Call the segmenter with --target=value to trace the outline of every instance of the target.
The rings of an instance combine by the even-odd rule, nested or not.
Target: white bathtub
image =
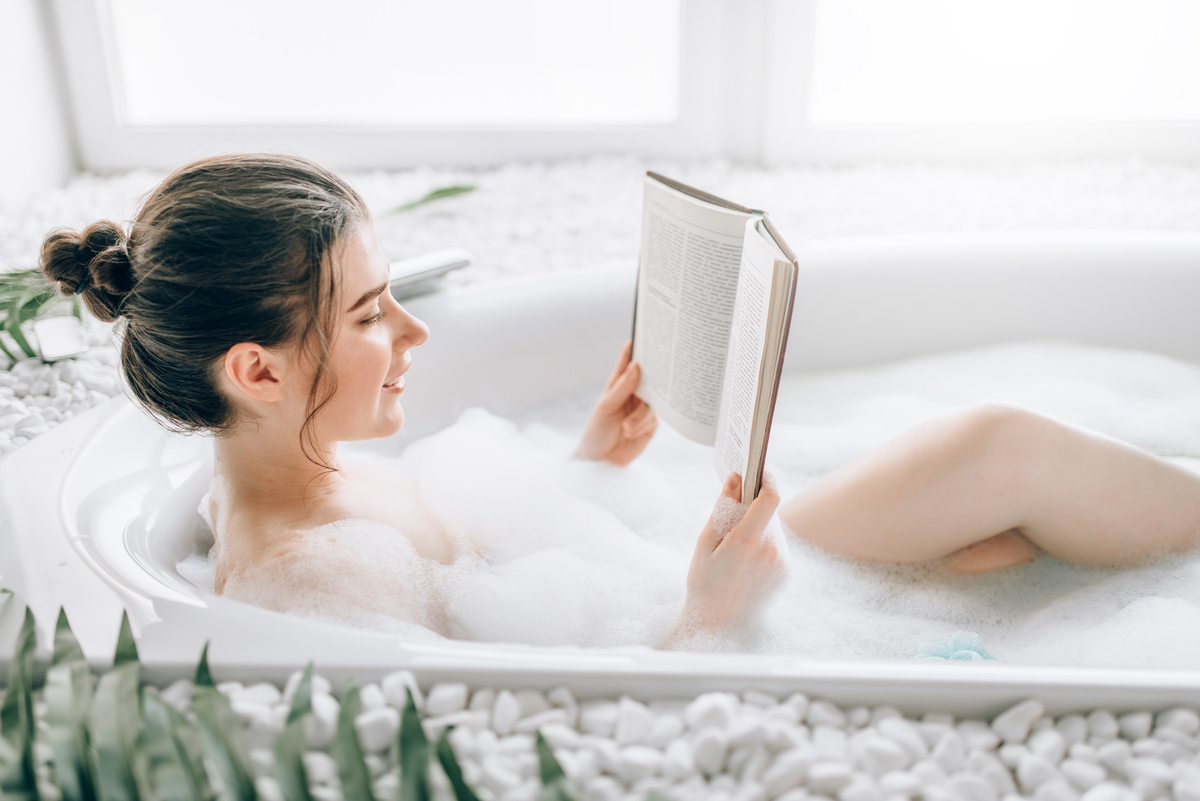
[[[987,715],[1022,697],[1040,696],[1050,709],[1157,707],[1197,696],[1200,676],[1189,673],[918,662],[829,663],[774,656],[677,654],[640,649],[610,650],[500,646],[464,642],[418,643],[270,612],[202,592],[179,575],[174,564],[191,550],[196,507],[212,470],[208,440],[166,435],[124,399],[117,399],[45,434],[0,462],[0,581],[32,607],[47,643],[59,605],[65,607],[87,655],[99,665],[111,659],[121,608],[128,609],[148,675],[161,681],[189,673],[206,639],[216,675],[276,679],[312,659],[326,676],[365,679],[405,666],[424,680],[457,679],[477,684],[540,687],[568,684],[581,696],[627,693],[642,697],[686,696],[710,689],[804,690],[843,703],[891,703],[906,711]],[[1200,233],[1080,233],[921,236],[817,242],[800,248],[801,277],[786,369],[796,371],[874,363],[933,352],[1021,339],[1054,339],[1151,350],[1200,362]],[[401,437],[372,447],[397,449],[410,439],[451,423],[464,408],[480,404],[500,414],[519,414],[568,391],[599,385],[630,328],[633,264],[615,264],[591,270],[440,293],[407,304],[432,328],[431,341],[417,352],[404,405],[409,423]],[[0,649],[11,644],[18,604],[0,600]]]

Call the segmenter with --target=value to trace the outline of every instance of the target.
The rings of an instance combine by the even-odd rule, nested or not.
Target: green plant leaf
[[[139,658],[135,642],[132,633],[127,612],[123,612],[122,620],[114,657],[114,668],[131,662],[138,663]]]
[[[365,763],[364,756],[354,723],[361,709],[358,686],[351,681],[342,691],[341,702],[337,728],[332,748],[332,755],[336,764],[343,797],[347,801],[375,801],[371,786],[370,775]]]
[[[144,764],[139,752],[139,742],[142,732],[140,680],[140,664],[136,661],[119,663],[99,680],[88,717],[89,750],[97,795],[101,801],[136,801],[143,796],[149,797],[143,784],[145,775]]]
[[[449,741],[449,734],[453,727],[447,727],[443,731],[436,744],[435,750],[439,762],[450,783],[456,801],[479,801],[478,797],[463,778],[460,764]]]
[[[255,801],[257,797],[252,770],[248,760],[248,750],[243,729],[230,707],[228,701],[214,686],[207,661],[207,642],[195,672],[192,707],[201,736],[201,741],[219,779],[222,790],[220,795],[221,801]]]
[[[207,797],[202,789],[209,786],[201,763],[199,776],[195,772],[196,766],[176,736],[176,730],[182,717],[178,712],[156,697],[146,695],[141,702],[145,736],[142,741],[141,754],[145,762],[147,781],[152,791],[152,797],[158,801],[204,801]]]
[[[92,801],[95,797],[95,787],[89,757],[89,737],[87,723],[93,695],[93,683],[91,671],[71,630],[64,610],[60,608],[56,628],[52,663],[46,677],[43,694],[46,705],[46,738],[54,756],[53,763],[56,780],[64,801]]]
[[[215,797],[204,762],[204,751],[198,731],[179,711],[167,705],[167,715],[173,736],[188,767],[188,771],[196,783],[196,796],[202,801],[213,801]]]
[[[388,215],[409,211],[436,201],[469,193],[476,190],[477,186],[468,184],[466,185],[451,185],[435,189],[420,198],[397,206],[391,209],[387,214]]]
[[[306,770],[303,761],[305,742],[304,721],[311,712],[311,687],[313,666],[311,661],[306,667],[294,692],[286,723],[283,730],[276,738],[274,745],[274,773],[285,801],[312,801]]]
[[[64,609],[60,607],[56,624],[52,662],[52,666],[67,662],[81,662],[85,660],[84,655],[79,644],[72,631]]]
[[[406,688],[406,699],[398,735],[399,784],[397,797],[399,801],[430,801],[429,770],[430,755],[428,741],[420,722],[420,717],[410,692]]]
[[[581,795],[577,787],[565,774],[539,730],[536,739],[536,749],[539,761],[539,770],[542,787],[539,793],[539,801],[580,801]]]
[[[4,747],[0,754],[0,796],[7,801],[37,801],[38,795],[33,748],[35,727],[32,680],[34,655],[36,647],[36,628],[32,612],[26,607],[22,626],[18,634],[10,669],[9,682],[3,701],[0,705],[0,740]]]

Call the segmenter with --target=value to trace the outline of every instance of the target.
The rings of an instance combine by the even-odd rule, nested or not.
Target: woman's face
[[[332,259],[339,287],[330,355],[330,360],[336,379],[336,391],[315,419],[318,438],[328,441],[351,441],[390,436],[400,430],[404,419],[400,401],[405,385],[403,376],[413,361],[409,351],[427,340],[429,332],[425,324],[405,311],[388,290],[389,265],[379,245],[372,225],[366,221],[347,233]]]

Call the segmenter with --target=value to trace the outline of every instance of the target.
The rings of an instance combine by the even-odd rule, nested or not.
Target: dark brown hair
[[[301,435],[303,448],[312,460],[311,421],[334,391],[334,378],[327,364],[336,286],[329,256],[341,237],[370,216],[364,201],[345,181],[327,169],[299,157],[266,154],[214,156],[177,169],[146,197],[127,232],[111,221],[96,222],[82,231],[53,230],[42,243],[40,269],[68,295],[78,294],[91,312],[105,322],[123,318],[121,369],[136,400],[172,430],[229,433],[239,421],[237,411],[216,386],[223,356],[235,343],[252,342],[271,348],[300,344],[314,349],[318,366]]]

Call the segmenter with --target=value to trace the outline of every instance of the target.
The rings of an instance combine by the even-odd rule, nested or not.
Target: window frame
[[[930,126],[815,127],[808,122],[807,111],[813,71],[818,0],[768,0],[765,50],[767,55],[764,79],[767,97],[775,100],[764,108],[762,160],[768,164],[783,164],[797,161],[840,164],[867,161],[916,161],[947,162],[996,158],[1055,158],[1130,157],[1200,160],[1200,122],[1126,123],[1039,123]]]
[[[120,120],[120,89],[106,55],[111,33],[100,19],[108,0],[54,0],[82,165],[98,171],[170,167],[204,155],[231,150],[292,150],[346,168],[403,168],[420,164],[493,165],[512,160],[545,160],[616,154],[675,159],[725,158],[768,166],[805,162],[842,164],[869,161],[951,162],[992,158],[1119,157],[1200,160],[1200,123],[1099,123],[841,128],[812,126],[807,119],[815,43],[816,0],[681,0],[680,118],[671,124],[559,126],[127,126]]]
[[[727,10],[725,0],[681,0],[680,105],[679,118],[673,123],[636,125],[477,125],[416,126],[310,125],[130,126],[120,118],[123,101],[112,50],[112,31],[107,23],[107,0],[55,0],[55,9],[82,163],[87,170],[108,171],[145,167],[166,168],[209,154],[235,150],[291,150],[347,168],[397,168],[425,164],[493,165],[509,160],[535,160],[577,157],[600,153],[631,153],[650,157],[703,158],[723,153],[724,92],[711,92],[711,87],[725,85],[728,71],[724,35]]]

